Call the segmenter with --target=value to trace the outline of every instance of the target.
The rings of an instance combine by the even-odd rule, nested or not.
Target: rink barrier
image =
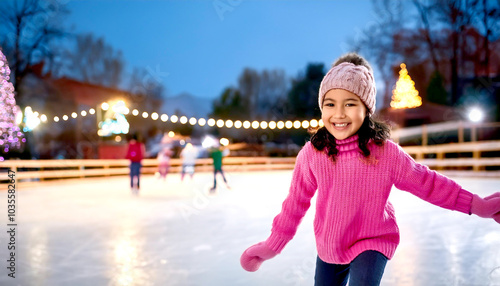
[[[495,140],[493,141],[485,141],[458,143],[439,144],[435,145],[421,146],[409,146],[403,147],[404,150],[415,158],[417,162],[421,163],[430,167],[440,170],[451,167],[458,168],[472,167],[472,171],[479,171],[484,169],[484,167],[496,167],[500,166],[500,157],[487,157],[485,152],[496,153],[500,152],[500,140]],[[456,158],[446,158],[447,153],[448,154],[460,155]],[[434,155],[435,158],[424,158],[430,155]]]
[[[64,179],[115,176],[129,175],[129,160],[123,159],[112,159],[108,160],[102,159],[69,159],[67,160],[8,160],[0,163],[0,172],[5,173],[9,170],[16,172],[16,178],[17,182],[26,183]],[[295,161],[295,157],[285,158],[257,157],[227,157],[223,159],[225,171],[247,171],[270,170],[282,170],[293,169]],[[196,160],[195,172],[213,172],[212,158],[201,158]],[[158,169],[158,161],[155,159],[146,159],[142,161],[141,174],[155,174]],[[170,159],[170,173],[180,173],[182,168],[182,163],[181,159]],[[7,181],[0,181],[0,185],[6,185]]]
[[[17,181],[22,183],[46,181],[61,179],[118,176],[129,175],[129,161],[125,159],[114,160],[88,159],[72,159],[70,160],[8,160],[0,163],[0,172],[5,173],[9,170],[15,171]],[[500,149],[500,140],[486,141],[459,143],[454,143],[424,146],[408,146],[402,148],[419,162],[437,170],[467,171],[473,175],[479,175],[478,171],[484,171],[490,166],[500,170],[500,157],[492,157],[491,154],[498,156]],[[225,171],[232,172],[242,171],[283,170],[292,170],[295,163],[295,157],[225,157],[223,162]],[[212,159],[208,158],[201,158],[196,161],[195,172],[213,172]],[[142,174],[154,174],[158,168],[158,161],[154,159],[144,159],[142,163]],[[182,163],[181,159],[171,159],[170,173],[177,173],[181,171]],[[485,171],[496,176],[500,176],[499,172]],[[5,185],[7,181],[0,181],[0,185]]]
[[[421,146],[427,146],[432,139],[432,136],[445,134],[448,136],[452,136],[455,134],[459,143],[465,143],[467,138],[470,142],[481,141],[484,134],[500,134],[500,122],[479,122],[481,123],[462,121],[447,121],[449,122],[444,122],[429,124],[425,124],[418,126],[401,128],[392,130],[391,135],[394,141],[398,142],[407,140],[421,138]],[[489,140],[498,139],[498,135],[494,138],[490,138]]]

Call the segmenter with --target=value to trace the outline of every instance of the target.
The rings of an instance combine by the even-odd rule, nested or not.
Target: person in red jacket
[[[140,175],[142,166],[141,162],[145,155],[145,147],[143,143],[139,142],[138,137],[135,133],[129,142],[127,151],[126,158],[130,160],[130,182],[131,190],[133,194],[138,194],[140,187]]]
[[[500,192],[482,198],[465,190],[457,183],[417,162],[398,145],[389,139],[389,129],[387,125],[372,118],[375,110],[375,83],[371,68],[365,59],[356,54],[348,54],[337,61],[325,76],[320,85],[318,102],[324,126],[319,128],[298,154],[288,195],[283,203],[281,212],[274,218],[271,233],[267,239],[248,248],[240,258],[241,266],[248,271],[256,271],[264,261],[279,254],[296,233],[299,224],[310,206],[311,199],[316,193],[316,210],[314,222],[314,230],[318,255],[316,260],[315,285],[346,285],[348,280],[350,286],[375,286],[380,284],[387,261],[393,257],[400,239],[394,208],[388,199],[393,186],[401,190],[409,192],[430,203],[443,208],[494,220],[500,224]]]

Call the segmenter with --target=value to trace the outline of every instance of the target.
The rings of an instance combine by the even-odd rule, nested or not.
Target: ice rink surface
[[[244,286],[313,285],[316,254],[312,223],[314,215],[314,201],[295,237],[278,256],[264,263],[259,271],[250,274],[240,267],[239,257],[246,248],[268,237],[274,216],[280,212],[282,200],[286,197],[291,178],[292,171],[267,171],[263,172],[233,172],[229,174],[231,190],[219,185],[217,195],[207,195],[213,178],[211,173],[197,173],[192,181],[181,182],[179,174],[170,174],[164,182],[153,176],[142,176],[141,193],[137,196],[131,195],[128,177],[117,177],[61,181],[32,187],[18,186],[16,215],[18,225],[16,231],[16,278],[7,277],[8,242],[6,190],[0,191],[1,232],[0,237],[0,285],[51,285],[93,286],[106,285],[239,285]],[[446,210],[431,205],[407,193],[394,189],[391,196],[401,232],[401,242],[394,258],[388,263],[381,285],[427,286],[432,285],[500,285],[500,225],[493,221]],[[500,190],[500,179],[468,178],[451,177],[467,190],[485,196]]]

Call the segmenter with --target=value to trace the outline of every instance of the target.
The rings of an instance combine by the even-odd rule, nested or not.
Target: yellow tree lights
[[[409,75],[405,65],[403,62],[400,66],[401,68],[399,78],[397,82],[395,87],[392,92],[393,93],[392,100],[390,104],[391,107],[397,109],[410,108],[414,108],[418,107],[422,105],[422,100],[420,96],[419,97],[419,92],[415,89],[414,82]]]

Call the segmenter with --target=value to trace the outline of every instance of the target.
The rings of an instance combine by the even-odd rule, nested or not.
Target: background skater
[[[131,190],[133,194],[138,194],[140,190],[140,176],[142,164],[141,163],[145,155],[145,145],[138,140],[138,135],[134,134],[129,142],[127,150],[126,159],[130,159],[130,182]]]

